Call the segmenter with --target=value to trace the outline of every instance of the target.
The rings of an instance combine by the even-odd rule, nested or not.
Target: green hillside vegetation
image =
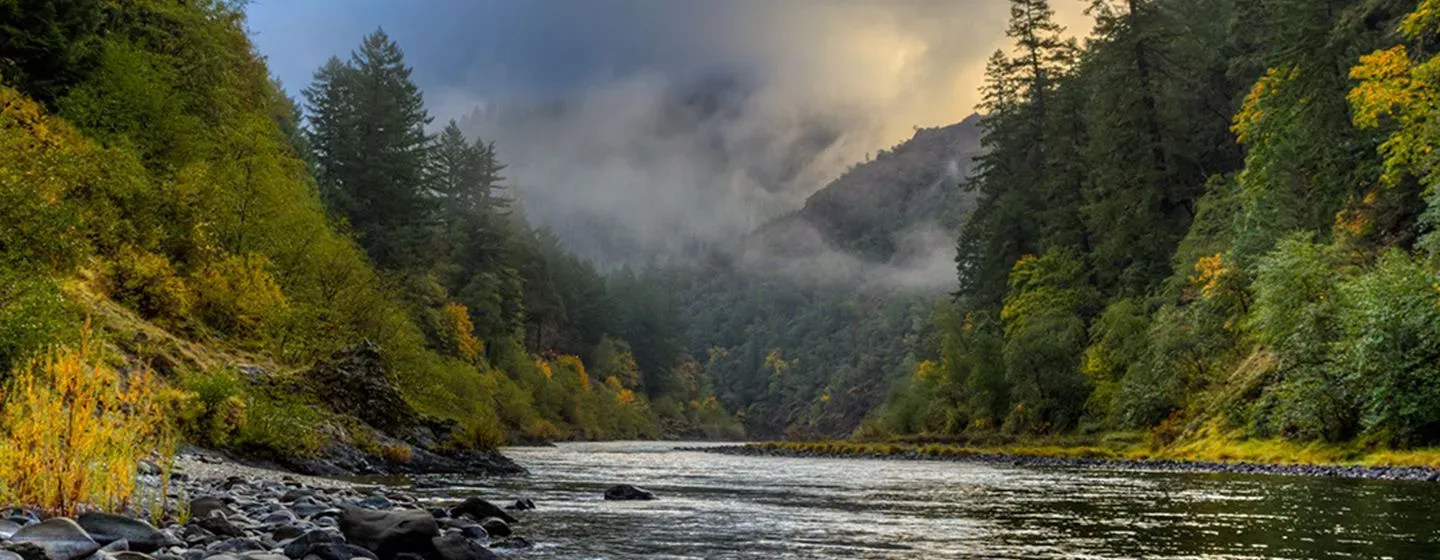
[[[1097,31],[1083,45],[1064,39],[1045,0],[1014,0],[1009,34],[1015,46],[991,59],[985,92],[984,149],[971,188],[980,198],[960,237],[959,291],[938,325],[938,341],[922,348],[924,360],[857,435],[981,439],[992,433],[1020,436],[1139,431],[1148,446],[1205,449],[1204,441],[1287,441],[1386,449],[1440,444],[1440,270],[1436,263],[1436,129],[1436,60],[1426,52],[1440,30],[1440,3],[1433,0],[1136,0],[1094,3]]]
[[[460,422],[459,447],[486,447],[524,439],[657,437],[663,435],[737,435],[735,422],[708,396],[700,369],[662,329],[679,310],[632,275],[607,276],[565,252],[549,233],[529,226],[518,201],[504,190],[499,146],[462,136],[453,124],[435,135],[400,48],[377,30],[345,62],[336,58],[319,70],[301,105],[286,97],[245,35],[243,12],[233,3],[147,0],[0,0],[0,217],[0,369],[11,371],[52,346],[77,341],[87,317],[114,362],[155,368],[171,385],[192,391],[202,408],[186,419],[192,440],[291,454],[315,452],[322,414],[312,411],[316,396],[284,389],[304,386],[304,370],[342,348],[367,340],[380,346],[387,370],[409,403],[424,414]],[[240,368],[253,365],[266,371],[259,381]]]

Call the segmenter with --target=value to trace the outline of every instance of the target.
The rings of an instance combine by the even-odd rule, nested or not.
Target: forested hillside
[[[917,130],[913,138],[858,165],[809,198],[803,208],[770,222],[731,247],[717,250],[696,262],[664,269],[658,278],[682,294],[691,354],[707,357],[705,368],[722,402],[740,412],[752,433],[801,437],[847,434],[883,399],[890,381],[913,370],[913,348],[926,329],[933,303],[953,286],[953,234],[974,198],[955,187],[969,171],[978,143],[977,119],[945,127]]]
[[[1436,61],[1428,51],[1440,30],[1440,2],[1407,0],[1140,0],[1095,2],[1096,32],[1083,43],[1065,38],[1045,0],[1013,0],[1009,35],[1015,44],[990,60],[982,123],[984,152],[969,187],[980,198],[960,237],[959,292],[938,327],[942,335],[865,432],[927,435],[1030,434],[1142,430],[1153,445],[1208,438],[1276,438],[1405,447],[1440,442],[1440,271],[1435,260],[1435,161]]]
[[[328,436],[373,448],[369,433],[328,410],[309,368],[365,340],[378,345],[386,378],[420,414],[459,426],[441,448],[482,448],[524,439],[650,437],[704,433],[733,435],[734,422],[705,392],[701,371],[666,326],[679,311],[631,274],[605,275],[565,251],[550,233],[530,226],[519,203],[505,190],[503,146],[463,136],[456,126],[433,125],[400,48],[380,30],[366,37],[350,55],[321,67],[297,104],[272,79],[246,35],[243,12],[234,3],[145,0],[0,1],[0,212],[7,224],[0,236],[0,366],[9,371],[54,345],[71,343],[87,331],[108,349],[107,359],[133,368],[153,367],[186,396],[182,422],[194,442],[283,455],[315,454]]]

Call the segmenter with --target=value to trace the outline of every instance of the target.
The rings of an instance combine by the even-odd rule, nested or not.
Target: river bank
[[[153,465],[141,464],[134,504],[123,514],[83,513],[75,517],[47,517],[44,512],[15,507],[0,523],[0,558],[7,560],[341,560],[364,559],[486,560],[500,557],[491,549],[529,548],[532,544],[518,533],[527,513],[535,504],[519,496],[487,496],[512,505],[502,508],[475,494],[444,501],[421,500],[412,494],[387,487],[302,475],[231,462],[210,454],[190,453],[179,455],[169,484],[162,484],[161,475]]]
[[[1299,476],[1386,480],[1440,481],[1440,468],[1422,465],[1348,464],[1321,464],[1262,462],[1242,460],[1226,461],[1140,457],[1098,447],[1077,447],[989,449],[950,445],[872,444],[845,442],[762,442],[741,445],[679,448],[683,450],[744,456],[806,458],[860,458],[884,460],[909,460],[948,461],[1003,465],[1141,471]]]

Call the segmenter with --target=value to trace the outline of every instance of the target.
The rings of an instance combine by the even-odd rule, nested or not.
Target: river
[[[1191,559],[1440,558],[1440,484],[1294,477],[1193,474],[997,466],[950,462],[750,457],[675,451],[673,442],[566,443],[553,448],[511,448],[505,453],[531,470],[529,476],[500,479],[425,479],[415,483],[414,492],[436,500],[478,494],[499,502],[527,496],[537,502],[538,510],[523,512],[517,532],[536,544],[533,548],[508,554],[513,558],[1140,558]],[[648,502],[607,502],[600,499],[604,487],[627,482],[657,492],[659,500]]]

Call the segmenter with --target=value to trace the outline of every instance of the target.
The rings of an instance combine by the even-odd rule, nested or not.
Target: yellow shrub
[[[279,324],[288,309],[288,303],[281,289],[268,271],[269,261],[263,255],[251,254],[243,257],[231,256],[207,266],[195,276],[196,304],[200,319],[208,325],[232,335],[253,337],[268,331],[267,327]]]
[[[177,276],[168,258],[133,247],[123,248],[110,265],[105,276],[107,291],[113,299],[132,308],[147,319],[159,318],[181,320],[188,316],[194,298],[183,280]]]
[[[474,327],[469,315],[468,308],[464,305],[456,303],[447,303],[441,310],[437,329],[450,348],[460,356],[469,360],[475,360],[484,350],[484,343],[474,335]]]
[[[159,386],[149,371],[124,376],[98,359],[87,338],[76,348],[58,350],[16,372],[3,393],[3,431],[0,435],[0,481],[9,503],[29,504],[57,514],[70,515],[81,509],[124,509],[135,489],[135,466],[140,459],[150,457],[167,431]]]
[[[559,439],[563,436],[560,430],[552,421],[542,419],[538,419],[531,423],[526,432],[527,438],[534,441],[554,441]]]

